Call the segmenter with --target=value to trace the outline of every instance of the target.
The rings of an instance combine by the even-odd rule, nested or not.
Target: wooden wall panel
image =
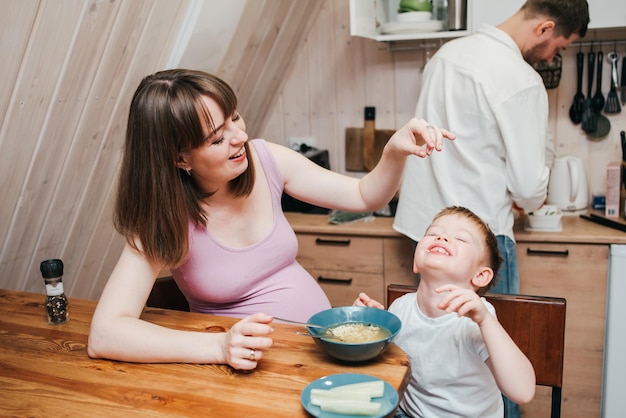
[[[120,99],[116,100],[109,122],[105,138],[87,188],[91,190],[100,190],[104,192],[95,199],[93,193],[83,193],[81,216],[74,224],[66,246],[69,254],[79,253],[79,249],[86,245],[89,249],[77,263],[81,268],[79,276],[91,278],[99,295],[120,253],[124,240],[111,230],[111,218],[116,189],[117,173],[124,140],[128,110],[133,93],[141,80],[154,70],[146,72],[146,64],[155,69],[165,68],[170,56],[180,24],[184,19],[187,5],[165,0],[159,0],[150,4],[150,13],[139,12],[137,16],[147,16],[141,34],[137,34],[135,49],[140,52],[127,63],[125,79],[120,83]],[[118,60],[124,59],[124,52],[129,46],[121,42],[124,38],[123,34],[132,33],[133,21],[128,21],[129,26],[119,31],[120,46],[106,58],[112,69],[102,72],[109,77],[115,77]],[[79,297],[93,296],[93,292],[85,286],[81,286],[74,293]],[[104,259],[108,261],[112,258],[114,263],[103,264]],[[106,177],[100,176],[101,172],[112,173]],[[161,45],[164,47],[155,49],[152,45]],[[106,86],[106,78],[101,85]]]
[[[359,106],[358,103],[365,104],[366,82],[363,71],[364,65],[364,48],[370,41],[364,39],[350,36],[350,22],[343,17],[349,14],[349,2],[339,1],[341,2],[332,2],[333,14],[334,59],[335,63],[334,76],[336,80],[336,90],[334,94],[337,103],[336,124],[333,138],[328,138],[326,143],[332,160],[331,167],[336,171],[345,172],[345,127],[363,127],[364,121],[364,106]]]
[[[5,266],[0,281],[0,287],[5,287],[8,281],[16,281],[19,287],[25,279],[23,275],[32,255],[33,242],[37,240],[38,231],[47,212],[40,209],[48,206],[50,198],[58,186],[56,181],[70,142],[61,137],[53,137],[47,134],[46,129],[51,126],[63,129],[64,119],[51,120],[61,76],[69,50],[76,35],[76,25],[59,25],[60,20],[79,21],[85,4],[70,0],[42,1],[21,66],[22,70],[8,106],[7,117],[2,134],[3,138],[0,153],[6,164],[0,164],[0,177],[7,186],[3,193],[3,214],[0,218],[0,234],[3,238],[2,261]]]
[[[7,117],[7,108],[21,67],[23,56],[26,50],[37,13],[39,5],[39,0],[26,0],[22,1],[4,1],[2,4],[2,12],[0,15],[0,56],[3,60],[2,69],[2,76],[0,79],[0,116],[0,127],[3,126],[5,118]],[[0,143],[6,137],[0,134]]]
[[[310,137],[327,141],[333,141],[336,137],[337,89],[335,68],[337,68],[334,51],[335,45],[333,26],[333,11],[332,2],[324,2],[317,19],[308,37],[307,48],[308,57],[307,61],[308,87],[309,121]]]
[[[300,53],[293,57],[294,62],[290,72],[293,74],[298,74],[298,77],[287,77],[280,95],[280,106],[274,106],[270,113],[273,117],[282,121],[281,125],[285,132],[296,133],[303,133],[303,136],[311,131],[309,116],[311,114],[309,98],[311,96],[309,84],[301,81],[309,79],[309,74],[308,55],[301,52],[309,47],[309,42],[306,42],[303,46]],[[288,145],[288,136],[272,135],[271,132],[267,138],[273,138],[276,142]]]
[[[58,257],[64,259],[66,288],[70,296],[97,298],[120,253],[124,240],[114,232],[111,220],[111,208],[130,99],[141,78],[168,65],[192,0],[82,0],[43,0],[39,2],[15,0],[7,0],[9,16],[20,17],[14,21],[0,20],[10,26],[0,30],[11,39],[10,45],[3,39],[0,51],[10,51],[11,67],[6,73],[16,81],[11,85],[2,83],[3,97],[11,97],[0,134],[0,176],[3,180],[3,201],[0,205],[0,235],[3,247],[0,256],[0,287],[39,292],[44,291],[38,264],[45,258]]]
[[[91,2],[83,5],[80,16],[75,19],[76,26],[71,26],[74,36],[65,56],[63,66],[58,76],[56,90],[51,97],[48,121],[41,131],[41,144],[32,158],[32,170],[21,199],[25,206],[17,211],[13,222],[12,235],[21,236],[21,244],[7,251],[8,257],[12,257],[11,250],[29,254],[29,263],[16,263],[8,272],[11,277],[22,277],[19,287],[29,291],[41,290],[41,277],[37,262],[48,258],[61,257],[66,262],[69,278],[76,271],[77,263],[73,257],[81,253],[66,253],[64,246],[72,224],[80,212],[80,194],[84,192],[87,180],[97,154],[97,147],[103,136],[83,132],[83,126],[98,126],[94,122],[104,115],[106,96],[94,97],[94,78],[101,65],[101,58],[109,37],[101,35],[110,33],[118,12],[119,2]],[[37,205],[29,204],[36,201]]]
[[[259,128],[267,123],[270,107],[276,102],[276,94],[283,84],[286,75],[291,67],[309,27],[316,21],[316,16],[324,3],[316,0],[303,0],[296,2],[289,0],[276,0],[254,1],[249,0],[238,25],[237,35],[233,40],[218,73],[222,77],[231,85],[238,95],[240,110],[246,121],[248,131],[251,136],[258,136]]]

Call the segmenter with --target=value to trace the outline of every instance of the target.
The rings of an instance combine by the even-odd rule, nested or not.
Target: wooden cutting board
[[[375,130],[375,134],[374,138],[373,147],[368,147],[368,149],[364,149],[364,128],[359,128],[347,127],[345,133],[346,171],[370,171],[365,167],[364,155],[368,154],[368,159],[376,163],[380,160],[383,148],[389,139],[395,132],[394,130]]]

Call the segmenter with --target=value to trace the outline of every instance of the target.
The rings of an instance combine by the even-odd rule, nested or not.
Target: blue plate
[[[343,385],[371,381],[382,380],[373,376],[362,374],[343,373],[345,374],[336,374],[323,377],[312,382],[306,386],[301,395],[301,402],[306,411],[316,418],[362,418],[362,416],[346,415],[332,413],[322,411],[320,407],[311,404],[310,399],[310,395],[311,389],[329,389]],[[388,382],[384,381],[384,393],[382,397],[378,398],[372,398],[372,401],[381,403],[381,407],[379,417],[383,417],[389,414],[396,409],[399,401],[399,397],[397,391]]]

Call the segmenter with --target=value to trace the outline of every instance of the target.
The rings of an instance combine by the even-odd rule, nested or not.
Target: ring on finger
[[[427,125],[427,127],[425,128],[430,129],[435,129],[433,125]]]
[[[254,349],[250,349],[249,358],[247,358],[251,361],[255,361],[256,359],[256,353]]]

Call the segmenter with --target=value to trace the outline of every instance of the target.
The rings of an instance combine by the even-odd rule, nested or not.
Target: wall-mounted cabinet
[[[447,31],[441,31],[428,22],[414,22],[408,23],[398,22],[398,11],[400,0],[350,0],[350,21],[351,35],[363,37],[385,42],[420,39],[452,38],[463,36],[471,33],[467,30]],[[467,27],[470,28],[470,6],[474,0],[468,0]]]
[[[408,23],[398,22],[398,11],[400,0],[350,0],[350,15],[351,35],[368,38],[383,42],[423,39],[431,39],[454,38],[468,35],[483,23],[498,24],[511,15],[523,5],[526,0],[467,0],[467,30],[441,31],[435,24],[426,22],[418,22]],[[623,0],[590,0],[589,4],[591,20],[589,29],[598,29],[626,27],[626,15],[622,4]]]

